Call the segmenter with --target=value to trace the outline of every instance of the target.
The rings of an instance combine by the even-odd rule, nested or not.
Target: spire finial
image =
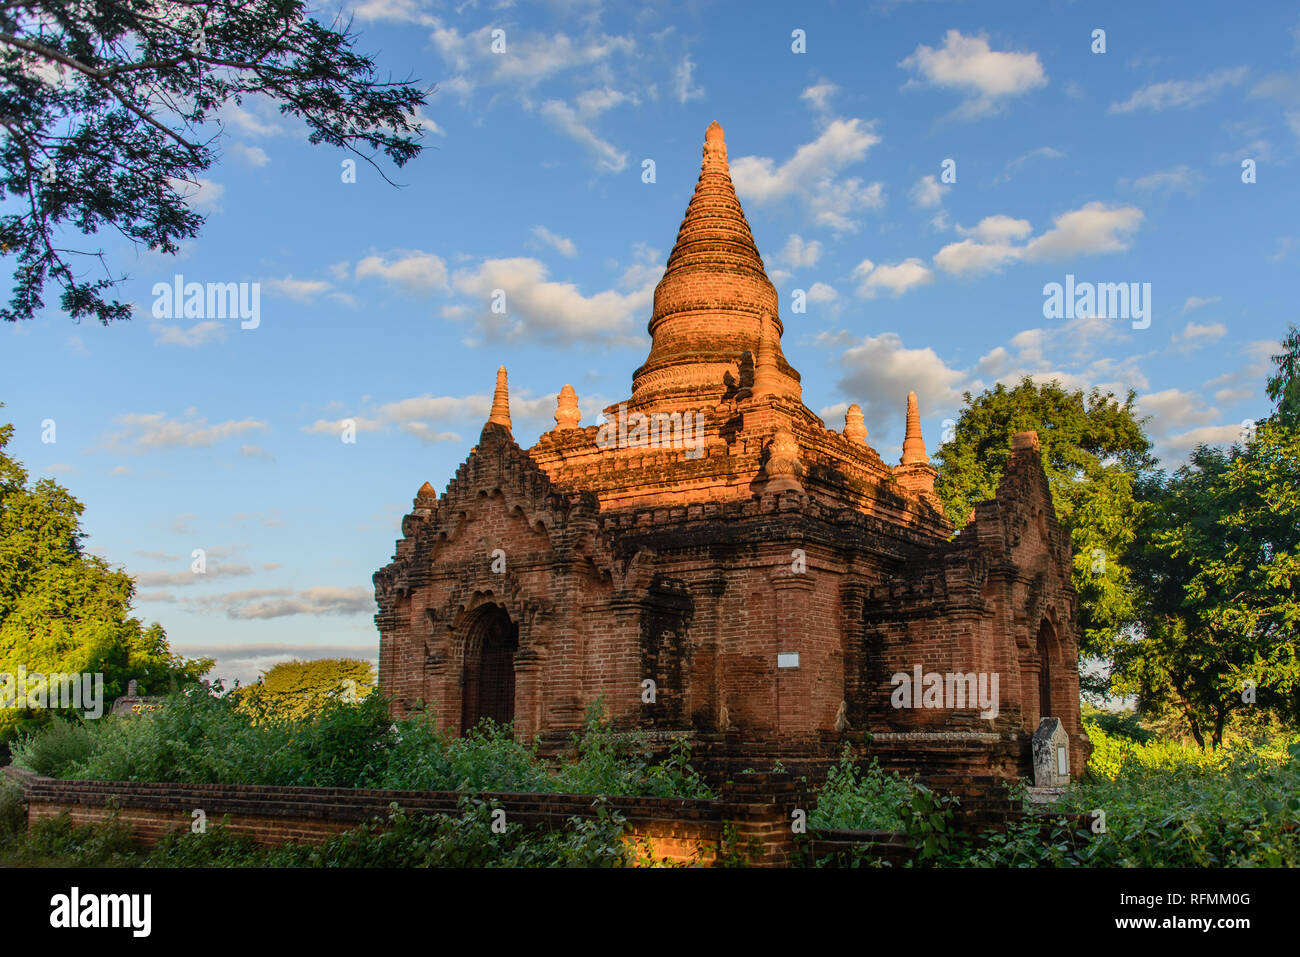
[[[918,464],[928,464],[929,460],[926,452],[921,430],[917,397],[915,392],[909,392],[907,399],[906,430],[901,461],[903,465]]]
[[[725,172],[729,167],[723,129],[717,121],[713,121],[707,129],[703,149],[704,165],[707,169],[712,163],[718,163]]]
[[[554,416],[556,423],[556,431],[578,429],[581,417],[576,392],[570,384],[565,384],[557,397],[557,408]]]
[[[843,431],[844,436],[851,442],[855,444],[866,444],[868,433],[865,423],[863,412],[857,403],[853,403],[847,409],[845,415],[845,423]]]
[[[508,430],[511,426],[506,368],[502,364],[497,372],[495,391],[488,423],[502,426]]]

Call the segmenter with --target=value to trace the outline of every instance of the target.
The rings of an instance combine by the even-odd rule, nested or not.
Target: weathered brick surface
[[[650,357],[634,376],[632,397],[605,415],[703,412],[702,442],[610,443],[611,428],[577,424],[572,389],[560,396],[556,427],[526,451],[512,437],[503,374],[491,422],[440,497],[426,484],[405,519],[393,562],[375,574],[381,686],[403,714],[422,702],[444,727],[459,728],[483,711],[475,696],[485,677],[484,636],[501,627],[517,628],[512,708],[517,734],[562,741],[599,698],[621,726],[711,735],[739,732],[742,753],[726,756],[710,745],[700,758],[720,775],[790,739],[826,741],[795,759],[820,767],[846,737],[836,726],[877,734],[874,750],[893,764],[927,775],[1029,775],[1028,739],[1042,714],[1060,716],[1073,741],[1072,770],[1081,774],[1089,749],[1078,715],[1076,596],[1070,583],[1071,544],[1057,524],[1034,436],[1019,436],[997,495],[958,536],[939,510],[914,395],[908,398],[904,463],[886,466],[855,420],[835,432],[802,403],[798,375],[781,356],[778,304],[730,181],[721,129],[710,127],[700,178],[655,298]],[[922,672],[999,675],[998,716],[987,721],[976,707],[901,709],[891,703],[892,675]],[[1039,676],[1046,664],[1051,701],[1040,701]],[[777,668],[782,653],[798,653],[798,668]],[[647,679],[656,683],[653,703],[643,692]]]
[[[128,826],[138,841],[150,847],[167,833],[190,828],[194,810],[203,810],[209,823],[223,822],[230,830],[268,846],[287,842],[318,843],[370,820],[384,820],[392,803],[410,813],[456,814],[462,795],[454,792],[146,783],[57,780],[5,771],[24,785],[29,824],[67,814],[73,824],[84,825],[113,819]],[[755,866],[779,866],[793,860],[794,841],[790,811],[809,802],[803,785],[788,774],[746,774],[716,800],[558,794],[482,793],[475,796],[505,810],[507,822],[564,829],[572,818],[594,818],[598,804],[628,820],[628,834],[644,855],[660,860],[707,865],[714,863],[730,823],[741,840],[756,842]]]

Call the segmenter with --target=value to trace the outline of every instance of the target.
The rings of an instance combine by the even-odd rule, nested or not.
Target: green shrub
[[[26,807],[23,797],[23,790],[20,784],[7,778],[0,778],[0,844],[4,844],[21,835],[25,835],[27,826]]]
[[[652,761],[653,752],[643,735],[615,731],[604,715],[603,701],[599,700],[588,707],[582,733],[573,735],[572,760],[563,765],[556,776],[555,790],[584,794],[620,794],[663,797],[708,798],[713,794],[690,765],[691,749],[685,738],[673,742],[665,759],[657,764]]]
[[[860,830],[903,830],[908,818],[906,811],[912,801],[914,788],[911,782],[902,778],[895,772],[887,773],[882,770],[874,756],[864,769],[854,757],[851,746],[845,745],[838,764],[830,768],[825,783],[817,790],[815,806],[808,819],[809,827],[825,829]]]
[[[44,776],[59,777],[65,768],[88,757],[95,747],[96,736],[89,725],[79,720],[55,717],[37,731],[23,736],[12,747],[13,764]]]
[[[584,730],[575,736],[573,752],[556,773],[538,758],[536,744],[516,741],[511,728],[485,721],[462,737],[437,729],[428,714],[418,713],[393,724],[382,696],[374,692],[355,702],[328,697],[311,717],[295,718],[269,712],[253,714],[216,688],[216,694],[197,687],[168,697],[160,710],[143,717],[109,717],[86,725],[58,721],[23,740],[20,749],[23,765],[55,777],[173,783],[386,788],[423,790],[565,792],[692,797],[710,797],[709,790],[690,765],[690,745],[676,741],[664,761],[654,762],[645,734],[614,732],[598,705],[589,710]]]

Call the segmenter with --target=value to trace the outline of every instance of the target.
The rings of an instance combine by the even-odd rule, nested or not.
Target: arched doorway
[[[462,735],[485,718],[503,724],[514,721],[514,697],[515,687],[514,656],[518,648],[518,628],[503,606],[492,604],[481,609],[468,627],[462,686],[462,707],[461,730]]]
[[[1051,664],[1053,639],[1052,628],[1048,620],[1043,620],[1038,633],[1036,648],[1039,661],[1038,690],[1038,708],[1039,722],[1043,717],[1052,717],[1052,685]]]

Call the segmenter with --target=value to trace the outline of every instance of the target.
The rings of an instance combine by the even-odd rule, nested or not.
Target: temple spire
[[[656,292],[648,330],[652,336],[650,354],[633,376],[632,408],[672,410],[721,401],[733,389],[743,355],[748,352],[757,362],[762,351],[770,349],[773,377],[762,385],[772,394],[800,399],[799,375],[789,364],[781,349],[782,324],[776,290],[768,277],[732,180],[722,126],[714,121],[706,130],[700,173]]]
[[[554,416],[556,423],[556,431],[561,431],[578,429],[581,417],[576,392],[570,384],[565,384],[557,397],[557,408]]]
[[[488,423],[499,425],[509,430],[511,426],[506,368],[503,364],[497,371],[495,391]]]
[[[907,399],[906,430],[901,461],[903,465],[920,464],[928,464],[929,460],[922,435],[921,430],[917,397],[915,392],[909,392]]]
[[[863,413],[858,403],[853,403],[847,409],[845,415],[845,422],[843,433],[847,439],[855,444],[866,444],[868,435]]]

